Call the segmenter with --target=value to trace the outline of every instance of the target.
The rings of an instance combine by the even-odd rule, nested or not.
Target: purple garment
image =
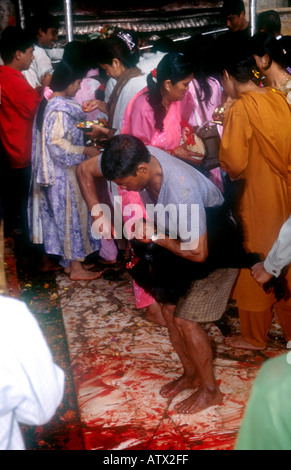
[[[40,194],[40,214],[43,230],[43,241],[46,253],[62,256],[61,266],[67,267],[72,260],[83,261],[86,256],[100,248],[100,241],[91,238],[91,218],[86,204],[81,194],[76,175],[76,166],[87,158],[83,153],[84,145],[84,137],[82,132],[74,126],[85,117],[80,106],[72,100],[60,97],[50,99],[45,109],[41,140],[41,151],[38,156],[34,176],[41,189]],[[33,151],[36,151],[35,140],[33,146]]]

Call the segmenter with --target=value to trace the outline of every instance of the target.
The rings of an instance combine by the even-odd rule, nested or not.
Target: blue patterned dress
[[[83,261],[85,257],[91,253],[100,249],[100,241],[91,238],[91,218],[86,204],[81,194],[76,175],[76,167],[87,158],[83,153],[84,145],[84,137],[82,131],[76,128],[75,124],[86,118],[79,105],[71,99],[56,97],[49,100],[45,110],[42,131],[40,136],[34,128],[32,162],[32,176],[34,180],[31,185],[30,212],[30,221],[34,220],[31,224],[31,237],[34,243],[44,243],[45,253],[62,256],[61,265],[67,268],[71,261]]]

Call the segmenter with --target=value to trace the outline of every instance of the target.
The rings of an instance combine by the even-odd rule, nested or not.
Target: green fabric
[[[268,360],[262,367],[254,383],[252,391],[238,436],[235,448],[235,450],[291,450],[291,352]]]

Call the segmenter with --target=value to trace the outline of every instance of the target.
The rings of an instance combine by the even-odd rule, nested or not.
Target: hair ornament
[[[151,71],[152,78],[155,83],[157,83],[157,70],[156,68]]]
[[[259,79],[260,78],[260,74],[259,71],[253,69],[252,72],[255,78]]]
[[[134,50],[135,46],[136,46],[135,42],[134,42],[132,37],[129,33],[119,32],[117,35],[121,40],[125,42],[127,46],[130,51]]]

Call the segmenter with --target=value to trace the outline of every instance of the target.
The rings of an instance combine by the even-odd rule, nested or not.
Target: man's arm
[[[183,244],[180,240],[176,239],[172,239],[168,237],[158,239],[156,243],[162,246],[175,254],[179,256],[187,259],[194,262],[203,262],[207,259],[208,253],[207,234],[205,233],[197,240],[189,244],[185,244],[185,249],[182,248]]]
[[[83,197],[90,211],[90,213],[94,206],[100,202],[98,196],[96,186],[96,178],[103,177],[103,176],[98,166],[98,161],[99,155],[88,159],[84,161],[78,165],[76,173],[80,189]]]
[[[203,262],[207,259],[208,253],[207,232],[206,232],[196,240],[187,243],[183,242],[179,239],[170,238],[166,235],[162,233],[157,233],[157,239],[155,243],[167,249],[172,252],[176,255],[194,262]],[[155,229],[152,223],[148,221],[141,220],[140,223],[136,222],[135,225],[135,238],[146,243],[151,243],[151,236],[155,233]]]
[[[99,155],[95,157],[92,157],[78,165],[76,173],[80,189],[83,197],[88,207],[92,217],[92,230],[97,235],[101,235],[100,230],[102,230],[102,236],[109,239],[113,230],[111,223],[102,211],[102,207],[98,208],[98,204],[100,203],[98,195],[96,186],[97,182],[96,179],[104,177],[98,166],[98,161]],[[102,217],[102,224],[99,229],[99,223],[96,222]],[[92,210],[94,207],[94,215],[92,215]]]

